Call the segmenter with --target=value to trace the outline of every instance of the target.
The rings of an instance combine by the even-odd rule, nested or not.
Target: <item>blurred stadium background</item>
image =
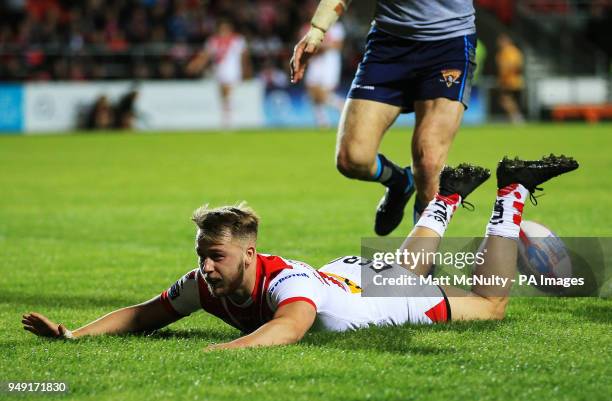
[[[238,331],[203,313],[151,336],[102,337],[72,343],[34,338],[22,330],[20,314],[36,310],[74,329],[111,310],[155,297],[194,265],[192,210],[206,201],[216,205],[246,200],[263,216],[259,249],[319,266],[340,255],[360,252],[360,239],[372,235],[372,215],[383,188],[354,182],[343,177],[333,168],[334,124],[339,112],[329,108],[329,129],[317,130],[314,110],[303,85],[289,85],[288,64],[293,45],[318,2],[281,0],[0,0],[0,274],[0,364],[1,380],[62,380],[71,387],[68,395],[46,395],[44,399],[87,400],[346,400],[610,400],[612,370],[611,301],[597,298],[513,298],[506,321],[373,329],[341,334],[314,333],[295,346],[221,354],[199,354],[206,345],[237,338]],[[449,165],[467,161],[492,168],[503,154],[534,158],[552,152],[570,154],[582,163],[579,170],[546,187],[546,196],[536,208],[529,204],[526,217],[550,226],[560,236],[610,236],[612,149],[611,108],[612,0],[476,0],[480,68],[466,121],[449,155]],[[225,122],[218,87],[210,68],[200,74],[189,73],[188,66],[224,19],[230,19],[247,44],[245,77],[231,96],[232,120]],[[337,93],[344,97],[361,56],[375,1],[356,0],[342,20],[346,33],[342,54],[342,78]],[[448,234],[455,237],[480,235],[488,218],[496,180],[490,180],[469,198],[477,207],[474,213],[455,217]],[[524,58],[513,90],[499,86],[499,44],[507,36],[514,44],[507,59]],[[401,127],[387,135],[381,150],[393,159],[409,164],[409,129]],[[516,128],[501,106],[501,95],[509,93],[519,102],[522,118],[514,118]],[[396,235],[409,233],[413,221],[405,218]],[[587,123],[545,124],[541,122],[579,120]],[[29,135],[96,132],[100,135]],[[121,133],[150,131],[160,135],[125,135]],[[403,116],[397,125],[410,125],[411,119]],[[119,135],[107,135],[115,127],[123,128]],[[611,252],[607,249],[605,266],[610,266]],[[35,394],[20,399],[41,399]]]
[[[0,6],[0,132],[11,133],[69,132],[84,128],[134,128],[140,130],[197,130],[230,128],[305,127],[315,126],[312,106],[302,85],[291,86],[288,79],[288,61],[301,29],[312,14],[317,1],[263,0],[241,0],[237,1],[203,0],[2,0]],[[583,120],[594,122],[612,118],[611,60],[612,48],[612,0],[476,0],[480,63],[472,102],[464,120],[469,125],[510,119],[501,106],[499,80],[500,36],[508,35],[524,59],[519,88],[514,92],[526,120]],[[249,66],[231,97],[232,110],[237,110],[229,124],[222,119],[222,106],[210,68],[202,74],[189,73],[187,65],[213,34],[220,19],[229,19],[246,40]],[[337,91],[342,97],[346,93],[361,56],[375,2],[355,1],[342,20],[346,33],[342,54],[342,79]],[[94,114],[100,107],[110,113],[133,113],[133,120],[121,123],[109,115],[96,122]],[[338,111],[329,109],[330,123],[338,119]],[[411,123],[409,118],[401,118],[399,124]]]

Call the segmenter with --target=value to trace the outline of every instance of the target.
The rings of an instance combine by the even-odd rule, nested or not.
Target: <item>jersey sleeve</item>
[[[163,292],[160,296],[161,301],[168,311],[177,316],[182,317],[187,316],[201,308],[197,275],[198,269],[194,269],[186,274],[175,282],[170,288]]]
[[[323,300],[322,284],[315,271],[287,269],[273,279],[269,287],[267,296],[271,308],[274,312],[282,306],[299,301],[303,301],[308,303],[318,310]]]

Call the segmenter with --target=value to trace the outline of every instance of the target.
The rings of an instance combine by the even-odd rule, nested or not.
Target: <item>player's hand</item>
[[[38,336],[53,338],[68,338],[69,330],[61,324],[56,324],[43,315],[33,312],[32,313],[26,314],[22,316],[22,323],[25,330],[29,331]]]
[[[324,37],[325,32],[320,29],[313,27],[311,27],[307,34],[298,42],[294,48],[293,56],[290,61],[291,79],[291,83],[297,83],[303,78],[308,62],[311,56],[315,54],[320,47]]]

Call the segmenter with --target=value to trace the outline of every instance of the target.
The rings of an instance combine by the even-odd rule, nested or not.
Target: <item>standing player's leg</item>
[[[402,220],[404,207],[414,192],[414,184],[410,168],[402,168],[378,152],[381,140],[387,130],[400,114],[401,107],[371,100],[349,98],[346,103],[341,117],[338,134],[336,153],[336,164],[339,171],[347,177],[368,181],[377,181],[384,185],[387,189],[377,208],[374,231],[379,235],[388,235]]]
[[[413,41],[405,41],[374,28],[369,33],[364,56],[355,75],[340,123],[337,146],[337,166],[340,172],[349,178],[381,182],[387,189],[377,208],[374,229],[378,235],[387,235],[399,225],[403,217],[404,208],[414,191],[413,179],[410,167],[402,168],[381,154],[377,154],[381,140],[384,134],[402,111],[407,111],[413,107],[412,94],[412,86],[409,81],[414,74],[414,63],[410,63]]]
[[[452,142],[459,128],[465,110],[469,104],[474,70],[476,66],[475,59],[476,35],[467,35],[434,42],[421,47],[419,57],[425,62],[418,71],[419,79],[415,88],[414,103],[416,122],[412,144],[413,170],[417,192],[414,208],[414,218],[415,222],[422,211],[438,188],[438,175],[446,160]]]
[[[341,117],[338,134],[336,153],[336,164],[339,171],[347,177],[368,181],[377,181],[387,187],[386,193],[378,207],[375,226],[376,233],[380,235],[386,235],[400,223],[391,220],[399,218],[400,222],[405,205],[414,191],[412,176],[410,169],[405,169],[397,165],[378,152],[381,141],[386,131],[396,119],[402,109],[398,106],[370,100],[348,98]]]
[[[397,181],[405,187],[405,176],[403,169],[390,162],[381,164],[377,154],[382,138],[387,130],[401,112],[399,107],[370,100],[354,99],[348,99],[344,108],[339,125],[336,148],[336,164],[339,171],[346,177],[368,181],[378,181],[386,185],[393,184]]]
[[[415,214],[414,218],[415,222],[438,190],[440,172],[446,162],[451,145],[461,123],[464,111],[464,106],[461,102],[443,98],[429,100],[415,101],[415,110],[416,121],[412,141],[412,170],[416,187]]]
[[[497,172],[498,191],[492,215],[486,230],[486,237],[480,249],[484,256],[483,263],[475,266],[474,276],[497,277],[507,280],[505,286],[498,283],[494,285],[473,285],[470,292],[450,286],[443,287],[449,299],[453,320],[500,319],[504,318],[512,283],[516,275],[517,251],[517,243],[524,204],[530,193],[534,192],[539,185],[554,177],[578,168],[578,163],[571,158],[551,156],[539,160],[529,161],[503,159],[498,165]]]

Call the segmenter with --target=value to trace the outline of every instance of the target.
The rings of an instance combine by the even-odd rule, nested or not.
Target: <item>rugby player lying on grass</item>
[[[426,292],[429,296],[379,297],[361,297],[360,270],[363,264],[359,257],[342,257],[317,270],[302,262],[257,253],[256,247],[258,218],[250,208],[240,205],[211,209],[203,207],[195,211],[193,219],[197,226],[196,251],[199,258],[199,267],[189,272],[160,295],[144,303],[117,310],[73,331],[37,313],[23,315],[24,329],[40,336],[55,338],[76,338],[88,335],[135,333],[160,329],[202,308],[243,332],[244,336],[227,343],[211,345],[207,349],[236,348],[297,343],[311,328],[332,331],[341,331],[361,328],[372,325],[428,324],[452,320],[466,320],[503,319],[511,286],[473,286],[469,292],[450,286],[421,285],[414,288],[415,294]],[[494,210],[486,230],[486,237],[481,246],[485,256],[482,264],[475,266],[474,275],[493,275],[513,279],[516,273],[517,241],[523,206],[528,196],[540,184],[553,177],[575,169],[579,166],[572,158],[551,156],[538,161],[502,160],[497,167],[498,192]],[[413,252],[432,252],[436,250],[453,214],[466,197],[490,176],[489,170],[461,164],[458,168],[446,168],[441,172],[439,192],[431,202],[401,248]],[[420,265],[407,274],[428,275],[432,265]]]

